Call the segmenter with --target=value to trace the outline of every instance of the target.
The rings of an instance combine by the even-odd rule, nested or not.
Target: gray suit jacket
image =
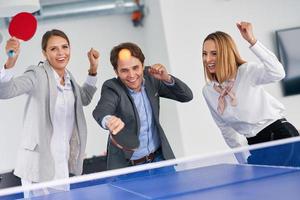
[[[37,182],[52,180],[54,176],[54,163],[50,149],[50,143],[53,130],[52,124],[57,94],[57,88],[54,76],[49,63],[46,60],[42,65],[29,67],[21,76],[14,78],[8,82],[0,83],[0,99],[7,99],[23,94],[27,94],[28,98],[25,107],[23,126],[22,132],[21,145],[19,149],[18,156],[14,173],[19,177],[28,181]],[[74,78],[70,73],[75,99],[75,118],[76,126],[71,138],[70,145],[69,172],[79,176],[82,171],[83,159],[86,146],[87,130],[83,109],[84,106],[89,104],[96,90],[95,87],[85,84],[81,87],[76,83]]]
[[[124,147],[132,149],[139,147],[139,140],[138,136],[140,127],[140,121],[135,104],[126,87],[119,79],[114,78],[106,81],[102,86],[101,97],[93,113],[95,119],[101,126],[102,119],[107,115],[114,115],[122,119],[125,124],[125,126],[114,138],[118,143]],[[163,155],[165,159],[171,159],[175,157],[159,121],[159,106],[160,108],[159,98],[162,97],[173,99],[182,102],[190,101],[193,97],[192,91],[190,89],[185,83],[174,77],[175,83],[173,86],[168,86],[161,81],[158,80],[149,75],[146,68],[144,71],[145,89],[151,105],[155,122],[158,129],[158,133],[160,138]],[[107,169],[113,169],[125,167],[129,165],[128,161],[134,152],[120,149],[111,143],[110,139],[108,140],[107,155]]]

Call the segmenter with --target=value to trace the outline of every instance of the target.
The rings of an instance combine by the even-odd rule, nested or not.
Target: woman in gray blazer
[[[96,90],[97,73],[99,53],[93,49],[88,52],[88,56],[90,64],[89,75],[83,86],[79,86],[72,75],[67,69],[67,67],[70,57],[70,45],[69,40],[65,33],[59,30],[54,29],[45,33],[42,39],[42,51],[46,60],[36,66],[29,66],[22,76],[13,77],[10,69],[14,67],[20,52],[20,42],[15,38],[11,38],[7,41],[6,48],[7,52],[11,50],[15,52],[13,57],[9,57],[0,72],[0,98],[5,99],[12,98],[24,94],[28,96],[25,108],[21,143],[14,172],[16,176],[20,177],[23,185],[63,178],[67,178],[70,173],[77,175],[82,174],[82,169],[84,154],[86,146],[87,130],[83,107],[89,104]],[[37,193],[29,192],[25,197],[37,195]],[[59,189],[67,190],[69,186],[54,189]],[[47,192],[54,190],[49,188]]]

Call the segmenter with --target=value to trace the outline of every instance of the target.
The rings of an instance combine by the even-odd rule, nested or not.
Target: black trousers
[[[274,146],[250,151],[251,155],[247,160],[249,164],[273,165],[278,166],[300,166],[300,141],[292,143]],[[260,143],[292,137],[299,136],[299,134],[296,128],[284,118],[276,121],[268,126],[258,133],[255,137],[247,138],[249,145]]]
[[[257,135],[253,137],[247,138],[248,142],[249,145],[254,144],[271,141],[281,139],[297,136],[299,136],[299,134],[296,128],[284,118],[283,118],[281,119],[280,119],[271,124],[258,133]]]

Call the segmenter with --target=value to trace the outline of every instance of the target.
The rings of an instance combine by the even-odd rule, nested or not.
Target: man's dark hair
[[[132,56],[133,56],[140,60],[140,61],[143,65],[144,63],[145,58],[143,53],[141,49],[135,44],[134,43],[126,42],[127,43],[122,43],[114,47],[111,51],[110,57],[110,61],[114,68],[114,70],[117,70],[117,65],[119,56],[119,52],[123,49],[126,49],[130,51],[131,55]]]

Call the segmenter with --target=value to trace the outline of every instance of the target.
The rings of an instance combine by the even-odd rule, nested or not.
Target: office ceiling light
[[[13,16],[20,12],[27,12],[32,13],[37,11],[40,9],[40,5],[39,0],[0,0],[0,18],[8,17],[12,17]]]

